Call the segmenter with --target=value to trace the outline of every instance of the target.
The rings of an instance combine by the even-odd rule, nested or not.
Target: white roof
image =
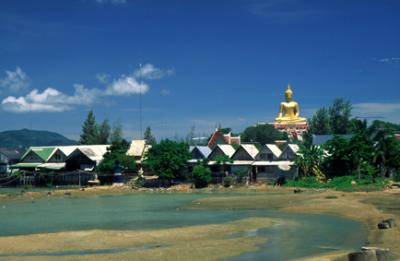
[[[68,157],[71,153],[77,149],[92,149],[96,154],[100,154],[103,153],[102,155],[103,155],[107,152],[107,148],[111,145],[69,145],[67,146],[57,146],[53,147],[55,148],[51,155],[50,155],[49,159],[53,156],[56,151],[59,150],[66,156]]]
[[[292,161],[256,161],[251,165],[256,166],[279,166],[294,165],[294,162]]]
[[[47,163],[41,164],[37,167],[40,168],[53,168],[60,169],[65,167],[66,165],[66,163],[64,162],[60,162],[62,163]]]
[[[231,158],[231,156],[235,153],[235,149],[230,145],[226,144],[218,144],[217,147],[218,147],[222,150],[224,154],[230,158]]]
[[[146,146],[146,141],[144,140],[132,140],[132,141],[129,148],[127,152],[127,155],[137,157],[142,157],[143,153],[144,154]]]
[[[254,161],[239,160],[235,160],[234,162],[229,165],[253,165]]]
[[[197,148],[200,152],[206,159],[211,153],[211,149],[207,146],[197,146],[193,147],[190,151],[191,153],[193,150],[193,149]]]
[[[87,156],[87,157],[93,161],[95,161],[98,163],[103,160],[103,157],[106,152],[107,152],[107,148],[111,146],[109,145],[80,145],[82,146],[77,146],[76,149],[77,149]]]
[[[297,153],[299,150],[300,149],[298,145],[296,144],[288,144],[288,147],[295,153]]]
[[[273,144],[266,144],[266,146],[274,155],[275,156],[279,158],[282,152],[281,151],[277,145]]]
[[[259,152],[259,151],[255,145],[253,144],[242,144],[241,146],[254,160],[255,158]]]

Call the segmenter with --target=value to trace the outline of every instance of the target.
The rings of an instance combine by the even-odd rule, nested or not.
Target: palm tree
[[[322,181],[326,181],[326,176],[321,170],[321,166],[323,162],[325,157],[324,152],[320,147],[313,145],[309,147],[301,146],[298,155],[295,160],[295,164],[299,167],[304,176],[314,176],[317,180]]]
[[[384,130],[379,130],[374,138],[374,145],[373,162],[379,166],[380,172],[381,177],[385,177],[385,176],[388,171],[388,167],[394,167],[391,163],[395,162],[394,158],[396,158],[399,151],[399,143],[394,139],[393,135]]]

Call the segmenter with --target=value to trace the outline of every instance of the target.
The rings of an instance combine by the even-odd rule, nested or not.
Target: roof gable
[[[205,146],[193,146],[195,147],[191,147],[190,152],[192,154],[193,158],[208,158],[208,157],[211,153],[211,149],[209,147]]]
[[[231,158],[234,153],[235,153],[235,149],[230,145],[224,144],[220,144],[216,146],[219,148],[220,148],[223,153],[230,158]]]
[[[259,154],[259,151],[255,145],[251,144],[242,144],[236,151],[232,156],[232,159],[237,160],[255,160],[257,155]]]
[[[146,145],[146,141],[144,140],[132,140],[129,148],[127,152],[127,155],[137,157],[142,157],[145,151]]]
[[[235,153],[235,149],[230,145],[221,145],[221,144],[214,147],[214,148],[209,155],[208,158],[209,159],[213,160],[214,159],[218,156],[222,156],[224,155],[230,158],[231,158],[234,153]]]
[[[270,152],[274,154],[275,157],[279,158],[282,152],[277,145],[273,144],[266,144],[265,146]]]
[[[55,151],[56,147],[30,147],[21,158],[21,160],[24,160],[29,154],[33,153],[37,155],[42,161],[46,162],[50,157],[53,153]]]

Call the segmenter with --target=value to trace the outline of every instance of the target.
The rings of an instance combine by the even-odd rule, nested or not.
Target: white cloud
[[[390,58],[386,58],[374,59],[378,62],[382,63],[391,64],[400,63],[400,57],[388,57]]]
[[[400,110],[400,103],[357,103],[359,104],[354,104],[353,107],[357,112],[368,113],[378,114],[389,113],[394,112]]]
[[[154,65],[150,64],[145,64],[134,72],[133,77],[137,78],[148,79],[148,80],[159,79],[168,76],[172,75],[174,72],[174,70],[172,69],[163,70],[155,67]]]
[[[105,95],[123,95],[138,94],[140,93],[145,94],[149,90],[149,86],[147,84],[143,83],[139,83],[135,78],[128,76],[122,76],[118,79],[113,81],[113,83],[109,85],[105,92]]]
[[[99,80],[108,85],[105,89],[91,88],[87,88],[80,84],[75,84],[73,95],[66,94],[52,87],[47,88],[41,92],[37,89],[33,89],[28,95],[18,97],[14,96],[9,96],[1,102],[2,108],[7,111],[20,113],[27,112],[60,112],[70,110],[77,106],[89,106],[99,101],[102,97],[109,96],[124,96],[142,94],[146,94],[150,88],[148,84],[143,82],[138,82],[135,76],[139,74],[146,79],[158,79],[170,74],[170,72],[159,69],[150,64],[147,64],[140,69],[136,71],[131,75],[123,75],[109,83],[109,75],[105,74],[99,74],[96,76]],[[16,73],[18,77],[22,76],[27,77],[20,68],[17,68]],[[15,78],[14,74],[10,74]]]
[[[352,113],[355,117],[366,118],[371,120],[376,119],[382,119],[386,121],[396,122],[400,122],[400,103],[378,103],[372,102],[370,103],[359,103],[353,105],[353,113]]]
[[[30,79],[25,72],[22,71],[20,67],[17,67],[15,71],[6,71],[6,77],[2,79],[0,79],[0,86],[4,88],[13,93],[17,93],[24,90],[28,88],[30,84]]]
[[[12,96],[5,98],[2,102],[3,109],[7,111],[20,113],[25,112],[61,112],[73,109],[72,105],[89,105],[95,102],[99,96],[100,90],[94,88],[89,90],[82,85],[77,84],[73,86],[75,90],[73,95],[68,95],[61,92],[56,89],[50,87],[41,92],[35,89],[25,96],[16,97]]]

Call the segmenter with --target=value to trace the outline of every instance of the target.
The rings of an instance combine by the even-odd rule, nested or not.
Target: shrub
[[[237,181],[238,183],[242,183],[244,182],[246,177],[247,177],[247,171],[242,171],[236,174],[237,176]]]
[[[207,187],[212,178],[211,175],[211,171],[207,166],[199,165],[197,166],[195,166],[192,173],[195,187],[198,188],[200,188]]]
[[[341,177],[336,177],[325,182],[318,182],[315,178],[311,177],[307,177],[302,179],[289,181],[284,186],[294,187],[313,188],[319,189],[323,188],[327,188],[344,191],[371,191],[383,189],[388,183],[386,179],[382,178],[365,178],[359,179],[355,176],[343,176]],[[356,183],[352,185],[352,181],[356,181]]]
[[[225,177],[223,181],[224,187],[229,187],[231,186],[233,182],[233,178],[230,176],[226,176],[228,177]]]
[[[400,172],[396,172],[393,176],[393,181],[398,182],[400,182]]]

